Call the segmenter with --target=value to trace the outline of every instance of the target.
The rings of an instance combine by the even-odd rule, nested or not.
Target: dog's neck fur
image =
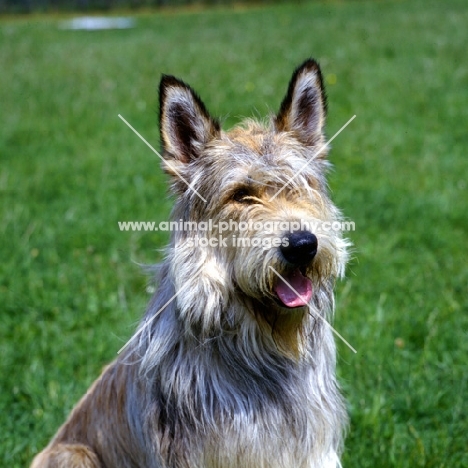
[[[207,457],[207,448],[200,446],[201,435],[208,432],[220,442],[226,437],[238,446],[238,453],[244,453],[244,458],[237,463],[228,461],[229,451],[224,454],[218,445],[211,456],[223,458],[222,467],[292,466],[292,463],[279,464],[278,457],[295,459],[296,446],[284,444],[280,452],[281,441],[288,439],[287,433],[302,434],[300,438],[304,444],[309,444],[309,458],[300,467],[310,467],[315,453],[313,445],[336,447],[340,445],[344,412],[334,377],[335,349],[330,330],[307,314],[302,314],[302,333],[307,335],[298,358],[282,351],[271,329],[269,336],[262,327],[256,314],[264,315],[264,310],[251,310],[256,302],[236,300],[235,295],[214,302],[210,299],[221,292],[199,295],[193,304],[183,304],[176,300],[160,311],[164,305],[176,292],[172,258],[162,266],[160,290],[154,297],[147,314],[148,321],[158,313],[149,327],[144,319],[142,325],[146,327],[133,355],[142,358],[140,369],[146,391],[154,396],[142,400],[141,414],[148,415],[144,423],[152,427],[155,438],[162,441],[163,456],[170,460],[172,449],[186,454],[186,466],[205,466],[200,457]],[[202,332],[202,321],[189,330],[186,326],[188,313],[201,319],[204,313],[219,317],[219,330],[216,334],[211,323],[211,335]],[[253,430],[248,437],[243,433],[246,425],[261,425],[261,440],[252,440]],[[329,302],[328,306],[332,307],[330,291],[323,291],[316,300]],[[273,454],[259,448],[262,443],[278,445]],[[180,444],[189,444],[184,451],[179,451]],[[198,285],[201,281],[199,275],[196,279]],[[155,439],[146,442],[154,445]],[[315,460],[320,467],[320,460]]]

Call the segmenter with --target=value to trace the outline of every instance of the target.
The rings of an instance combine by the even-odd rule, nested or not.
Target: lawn
[[[338,285],[335,328],[359,351],[355,355],[340,341],[338,368],[351,419],[343,460],[345,467],[466,467],[468,423],[468,218],[467,214],[468,76],[468,11],[465,0],[354,1],[315,2],[264,7],[158,12],[135,15],[137,26],[131,30],[90,32],[60,30],[61,16],[37,16],[0,19],[0,306],[0,467],[23,467],[48,441],[74,404],[132,333],[150,295],[150,281],[139,265],[159,262],[167,233],[119,232],[117,221],[131,220],[167,221],[171,203],[157,157],[117,118],[119,113],[158,148],[157,86],[161,73],[172,73],[189,82],[204,98],[209,110],[222,118],[227,129],[243,116],[262,115],[277,108],[293,68],[311,55],[322,64],[329,97],[328,136],[332,136],[354,113],[358,117],[334,140],[331,158],[335,168],[329,179],[335,202],[357,226],[350,235],[355,247],[347,278]]]

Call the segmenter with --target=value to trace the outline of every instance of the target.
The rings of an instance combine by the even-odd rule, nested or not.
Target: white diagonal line
[[[328,321],[324,319],[321,315],[316,313],[309,304],[307,304],[309,311],[322,320],[325,324],[329,326],[332,332],[336,335],[355,353],[357,353],[356,349],[350,345],[348,341],[331,326]],[[300,299],[301,296],[272,266],[268,267],[289,287]]]
[[[201,199],[207,204],[207,200],[197,192],[189,182],[177,171],[173,165],[172,165],[160,155],[158,151],[154,149],[150,143],[130,124],[118,113],[118,116],[137,136],[157,155],[180,179]]]
[[[333,137],[320,147],[314,154],[311,158],[307,160],[305,164],[298,170],[296,174],[292,177],[283,185],[281,189],[276,192],[270,199],[270,202],[277,197],[279,193],[286,188],[286,186],[290,184],[303,170],[312,160],[315,156],[319,154],[322,150],[326,148],[328,144],[332,142],[356,117],[355,115],[349,119],[333,136]]]
[[[184,291],[185,287],[188,287],[188,282],[187,284],[174,294],[151,318],[147,320],[143,326],[127,341],[127,343],[116,353],[119,354],[137,337],[144,331],[159,314],[161,312],[182,292]]]

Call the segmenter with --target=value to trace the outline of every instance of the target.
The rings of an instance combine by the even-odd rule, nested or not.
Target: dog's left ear
[[[296,69],[290,81],[287,93],[281,104],[279,112],[275,120],[275,126],[278,131],[291,132],[304,144],[311,146],[319,144],[322,140],[326,113],[326,99],[321,72],[318,64],[314,59],[309,59]]]
[[[163,75],[160,84],[159,94],[160,104],[160,132],[165,158],[174,159],[178,162],[187,163],[200,155],[205,145],[220,133],[220,124],[210,116],[203,102],[190,86],[173,76]]]

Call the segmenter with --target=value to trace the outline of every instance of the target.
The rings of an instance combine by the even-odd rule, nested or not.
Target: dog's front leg
[[[58,444],[48,448],[47,448],[36,456],[30,468],[101,468],[101,465],[96,454],[87,446],[80,444]]]

